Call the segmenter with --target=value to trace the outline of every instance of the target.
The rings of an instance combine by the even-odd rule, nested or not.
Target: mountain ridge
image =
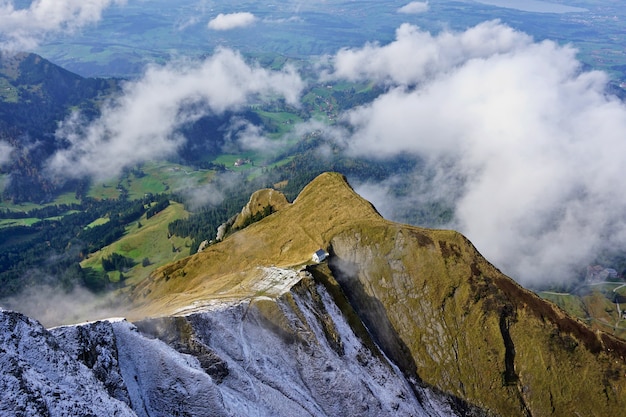
[[[626,342],[601,331],[595,331],[511,280],[483,258],[467,238],[455,231],[427,229],[385,221],[371,204],[359,196],[341,174],[325,172],[304,188],[296,200],[192,256],[163,267],[125,293],[134,306],[128,316],[136,325],[112,325],[125,342],[116,344],[119,361],[127,363],[112,377],[129,392],[134,413],[150,415],[170,406],[160,398],[179,398],[180,392],[154,387],[160,372],[147,364],[155,358],[175,356],[180,375],[168,368],[166,377],[188,381],[174,386],[186,391],[201,377],[218,415],[231,415],[239,407],[236,396],[245,396],[249,408],[259,397],[257,392],[285,395],[290,401],[262,403],[278,415],[293,415],[295,409],[314,415],[384,415],[401,408],[399,415],[554,416],[588,415],[595,416],[617,415],[626,405]],[[75,359],[94,366],[105,350],[98,346],[111,343],[89,330],[82,339],[69,343]],[[357,389],[345,399],[335,389],[355,382],[357,377],[372,389],[368,395]],[[329,251],[329,260],[318,264],[309,258],[319,247]],[[398,373],[381,375],[371,365],[378,360]],[[395,383],[374,389],[371,378],[391,378]],[[210,401],[195,394],[191,409],[202,410],[196,401]],[[368,404],[369,410],[350,408],[363,402]],[[145,354],[129,347],[136,345],[148,349]],[[183,368],[177,354],[188,355]],[[137,404],[144,404],[146,411],[137,411]],[[23,372],[9,374],[19,379]],[[317,379],[328,375],[328,383]],[[338,373],[345,366],[349,373]]]
[[[252,268],[262,265],[296,269],[311,263],[308,258],[318,247],[330,251],[328,276],[335,279],[378,345],[408,376],[498,415],[532,415],[550,412],[559,415],[583,411],[587,415],[605,415],[626,405],[626,343],[606,333],[594,331],[555,306],[520,286],[488,262],[465,237],[456,231],[434,230],[393,223],[382,218],[373,206],[355,193],[342,175],[325,172],[305,188],[292,204],[232,235],[195,256],[163,269],[152,277],[139,301],[145,305],[158,305],[163,313],[176,304],[171,296],[177,292],[188,295],[191,289],[201,299],[219,286],[219,293],[224,296],[239,285],[234,293],[252,298],[262,295],[243,283],[257,280]],[[562,376],[575,366],[587,375],[588,382],[582,385],[572,373],[572,380]],[[154,294],[168,294],[169,300],[164,306]]]
[[[257,267],[298,267],[307,263],[317,249],[326,247],[335,230],[349,224],[358,211],[358,217],[378,221],[384,221],[371,204],[363,199],[350,188],[342,175],[329,172],[318,177],[303,190],[292,204],[229,236],[219,243],[208,247],[202,252],[157,270],[149,278],[132,290],[130,296],[137,307],[137,319],[156,311],[163,315],[184,307],[186,302],[204,294],[212,297],[218,291],[222,297],[232,293],[237,297],[252,296],[256,292],[245,288],[241,282],[248,282],[247,277],[254,279]],[[342,195],[343,202],[325,202],[327,195]],[[324,212],[324,223],[320,222],[320,211]],[[343,210],[344,204],[349,206],[351,210]],[[174,302],[178,297],[182,303]]]

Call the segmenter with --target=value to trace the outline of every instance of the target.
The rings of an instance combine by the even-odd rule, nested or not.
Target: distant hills
[[[79,106],[83,112],[96,111],[98,102],[118,88],[118,82],[114,79],[92,78],[84,78],[62,68],[35,54],[29,53],[19,53],[13,54],[3,53],[0,57],[0,116],[0,120],[5,127],[12,127],[32,135],[53,133],[57,123],[65,117],[72,106]]]
[[[97,115],[99,103],[119,88],[118,81],[113,79],[84,78],[70,72],[34,54],[20,53],[10,55],[5,53],[0,56],[0,139],[12,145],[14,154],[9,164],[2,168],[2,172],[10,175],[11,179],[3,190],[3,198],[16,202],[32,201],[39,202],[52,199],[64,184],[56,181],[43,173],[43,165],[50,156],[65,144],[57,142],[54,134],[60,122],[68,116],[72,108],[79,108],[86,118]],[[74,183],[67,186],[75,189],[78,185]]]
[[[103,102],[120,91],[122,80],[113,78],[85,78],[64,69],[35,54],[30,53],[0,54],[0,140],[10,143],[14,152],[9,163],[0,169],[0,173],[9,174],[10,178],[2,192],[2,198],[13,203],[31,202],[36,203],[46,203],[52,201],[59,193],[68,191],[82,193],[89,179],[69,180],[61,178],[52,178],[44,172],[45,163],[54,153],[68,145],[54,135],[60,123],[65,120],[73,110],[78,110],[85,122],[96,117]],[[218,116],[210,115],[183,126],[180,133],[187,139],[179,152],[180,161],[194,166],[213,167],[206,161],[219,155],[225,142],[224,133],[225,127],[234,114],[227,112]],[[243,111],[239,115],[252,123],[261,124],[260,116],[250,111]]]

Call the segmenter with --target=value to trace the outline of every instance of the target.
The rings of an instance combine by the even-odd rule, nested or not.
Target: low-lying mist
[[[0,308],[17,311],[37,320],[46,327],[51,327],[97,320],[114,317],[124,317],[128,311],[124,304],[112,293],[104,295],[98,295],[82,287],[76,286],[68,291],[61,288],[45,285],[39,285],[24,289],[20,294],[6,299],[0,299]]]
[[[539,42],[496,21],[484,23],[460,33],[444,32],[434,36],[410,25],[399,27],[396,40],[388,45],[367,45],[359,49],[341,51],[333,58],[335,69],[326,77],[353,80],[375,80],[388,86],[388,91],[372,102],[349,111],[344,118],[354,132],[344,139],[351,155],[382,158],[411,153],[426,162],[426,169],[436,173],[426,188],[421,185],[409,191],[398,204],[433,198],[453,205],[454,215],[449,225],[466,234],[484,255],[507,274],[527,285],[566,281],[574,277],[579,267],[595,261],[599,253],[625,246],[626,240],[626,198],[620,188],[625,156],[626,106],[618,98],[607,93],[608,77],[603,72],[583,70],[575,49],[548,41]],[[394,204],[389,183],[363,184],[360,189],[384,212]]]

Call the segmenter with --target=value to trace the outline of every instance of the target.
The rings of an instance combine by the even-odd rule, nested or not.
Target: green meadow
[[[92,185],[87,196],[98,199],[116,199],[126,190],[129,199],[141,199],[147,194],[157,194],[169,192],[182,188],[200,186],[209,183],[215,174],[213,170],[196,170],[190,167],[165,161],[147,162],[140,167],[130,171],[115,179]]]
[[[186,257],[189,253],[190,239],[175,237],[169,237],[168,230],[168,224],[176,219],[185,218],[190,214],[178,203],[173,202],[161,212],[148,219],[144,216],[138,221],[130,223],[126,228],[126,232],[124,236],[112,244],[94,253],[88,255],[86,259],[81,262],[81,267],[102,273],[102,259],[116,253],[133,259],[135,263],[134,267],[123,273],[127,284],[132,284],[140,281],[151,273],[156,268],[170,262]],[[119,281],[119,271],[109,272],[109,279],[114,282]],[[150,263],[144,266],[142,262],[146,257]]]

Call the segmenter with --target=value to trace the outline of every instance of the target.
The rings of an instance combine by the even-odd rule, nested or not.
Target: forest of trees
[[[128,224],[139,219],[145,212],[151,201],[147,200],[101,200],[85,199],[82,204],[71,206],[76,212],[64,215],[57,220],[43,220],[30,226],[17,226],[0,228],[0,298],[18,293],[22,288],[36,284],[44,284],[70,289],[77,285],[87,287],[93,290],[100,290],[106,287],[106,274],[95,276],[82,270],[79,263],[86,255],[114,242],[123,235]],[[36,212],[43,215],[64,211],[67,206],[53,206]],[[107,223],[91,227],[86,227],[95,220],[105,216],[110,217]]]
[[[115,271],[124,272],[133,267],[135,263],[133,259],[114,252],[110,256],[102,258],[101,263],[104,271],[109,272]]]

